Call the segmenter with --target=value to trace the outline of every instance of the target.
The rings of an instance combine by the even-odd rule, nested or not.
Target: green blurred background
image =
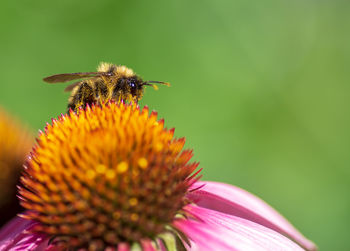
[[[43,83],[41,79],[48,75],[67,72],[94,71],[100,61],[126,65],[134,70],[145,79],[172,82],[172,88],[160,87],[159,91],[147,88],[142,104],[158,111],[168,127],[175,127],[177,136],[186,136],[187,146],[195,149],[195,159],[200,161],[205,179],[231,183],[253,192],[275,207],[323,250],[349,250],[350,200],[350,156],[349,75],[350,57],[350,1],[318,1],[314,0],[280,1],[237,0],[157,1],[27,1],[2,1],[0,12],[1,29],[0,50],[0,104],[28,124],[35,133],[54,117],[65,112],[68,94],[63,92],[64,84],[51,85]]]

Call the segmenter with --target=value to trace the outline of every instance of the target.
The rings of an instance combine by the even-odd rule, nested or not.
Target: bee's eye
[[[136,86],[135,82],[131,81],[129,84],[130,88],[132,88],[132,89],[136,87]]]

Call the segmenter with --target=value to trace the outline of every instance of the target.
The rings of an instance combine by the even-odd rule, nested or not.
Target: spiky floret
[[[22,167],[26,156],[30,151],[33,142],[33,138],[26,128],[22,126],[13,118],[10,115],[0,108],[0,216],[0,226],[4,224],[8,219],[13,217],[19,212],[23,210],[20,206],[16,197],[16,193],[17,191],[16,186],[19,181],[20,175],[23,168]]]
[[[138,106],[123,104],[109,103],[105,105],[82,109],[77,113],[70,112],[70,115],[64,115],[53,121],[38,138],[38,142],[26,164],[25,172],[21,180],[23,185],[19,189],[21,203],[28,211],[22,216],[39,222],[31,231],[49,234],[56,243],[64,244],[69,247],[95,249],[102,250],[120,245],[130,245],[156,239],[159,234],[176,231],[172,224],[183,213],[182,209],[188,202],[185,196],[189,188],[197,178],[193,173],[199,164],[189,162],[192,156],[192,150],[182,150],[185,142],[183,138],[179,139],[173,138],[174,130],[165,129],[163,120],[158,120],[155,112],[149,114],[148,107],[140,110]]]

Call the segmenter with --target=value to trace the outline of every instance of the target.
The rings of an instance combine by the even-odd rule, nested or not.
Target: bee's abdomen
[[[83,82],[83,83],[73,90],[72,94],[69,100],[68,109],[68,110],[71,109],[75,111],[81,107],[85,108],[87,104],[88,105],[92,105],[95,101],[95,98],[94,91],[93,87],[88,84],[87,82]]]

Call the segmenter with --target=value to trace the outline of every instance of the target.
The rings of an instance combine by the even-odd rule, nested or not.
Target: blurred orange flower
[[[33,142],[33,138],[26,128],[2,109],[0,107],[0,216],[0,226],[18,213],[19,213],[21,208],[16,197],[17,190],[16,186],[18,183],[23,164],[26,156],[30,150]]]

